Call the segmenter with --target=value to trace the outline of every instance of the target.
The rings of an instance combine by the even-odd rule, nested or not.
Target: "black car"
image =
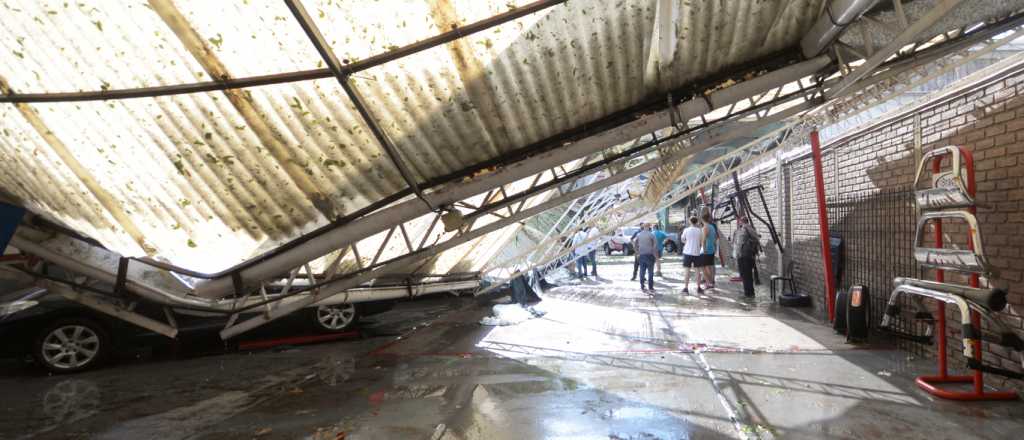
[[[220,343],[216,333],[226,325],[228,315],[177,309],[171,309],[179,331],[178,338],[173,340],[114,317],[94,310],[38,287],[27,287],[0,294],[0,357],[25,357],[30,355],[38,364],[55,373],[73,373],[98,366],[118,353],[128,353],[158,346]],[[288,317],[261,330],[260,334],[302,331],[311,329],[321,332],[338,332],[349,330],[361,317],[383,312],[391,308],[394,301],[377,301],[355,304],[344,304],[314,307]],[[151,318],[165,320],[163,306],[140,300],[133,311]]]

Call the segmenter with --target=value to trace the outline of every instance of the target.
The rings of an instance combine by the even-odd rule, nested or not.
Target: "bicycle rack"
[[[915,318],[923,320],[929,324],[924,336],[910,335],[912,339],[922,342],[930,341],[933,334],[937,335],[938,361],[938,374],[916,377],[917,385],[932,395],[945,399],[967,401],[996,400],[1013,400],[1019,397],[1014,391],[984,391],[983,370],[1006,375],[1014,373],[1007,370],[983,366],[981,340],[1008,347],[1020,352],[1024,349],[1024,342],[992,314],[1006,307],[1006,292],[999,289],[979,289],[979,273],[991,278],[994,272],[985,257],[976,216],[974,162],[970,152],[961,147],[947,146],[929,151],[922,158],[915,176],[914,189],[919,216],[914,243],[914,257],[922,267],[934,269],[936,274],[935,281],[897,278],[880,326],[887,330],[900,313],[897,305],[899,296],[905,293],[920,298],[930,298],[939,301],[935,316],[931,315],[919,300],[914,304],[918,309]],[[974,370],[973,375],[949,375],[947,360],[946,303],[954,304],[960,310],[964,355],[968,360],[968,367]],[[967,224],[967,249],[947,249],[943,247],[942,223],[944,219],[958,219]],[[944,283],[945,270],[970,274],[969,287]],[[944,389],[941,384],[971,383],[974,388],[970,391],[955,391]],[[924,246],[924,232],[929,223],[933,224],[934,247]],[[931,187],[920,188],[926,165],[931,162]],[[999,337],[986,336],[981,326],[982,316]],[[951,170],[942,173],[942,158],[950,156]]]

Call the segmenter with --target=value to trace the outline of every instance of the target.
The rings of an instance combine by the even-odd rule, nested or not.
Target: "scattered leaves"
[[[346,164],[346,162],[340,160],[330,159],[325,159],[322,164],[326,167],[336,166],[339,167],[344,167]]]
[[[223,38],[222,36],[219,32],[216,37],[212,37],[207,40],[212,44],[218,49],[220,49],[222,44],[223,44]]]

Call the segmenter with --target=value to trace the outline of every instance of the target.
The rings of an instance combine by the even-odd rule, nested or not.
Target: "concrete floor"
[[[252,353],[239,353],[180,360],[129,363],[70,377],[47,377],[19,365],[0,365],[0,388],[4,391],[0,438],[199,439],[531,439],[535,438],[588,439],[823,438],[1018,439],[1024,431],[1024,403],[955,403],[935,400],[912,384],[914,375],[933,372],[933,361],[915,359],[903,351],[881,346],[851,346],[805,313],[773,306],[762,291],[756,300],[739,300],[735,284],[720,276],[719,288],[699,296],[680,294],[679,263],[670,259],[655,298],[640,292],[638,284],[628,281],[631,260],[610,256],[599,267],[602,278],[560,286],[545,295],[546,316],[509,327],[483,327],[477,323],[490,309],[474,299],[443,297],[403,304],[367,325],[375,333],[403,334]]]

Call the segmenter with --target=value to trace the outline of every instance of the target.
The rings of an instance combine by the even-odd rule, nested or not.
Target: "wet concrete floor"
[[[0,388],[3,392],[0,438],[201,439],[660,439],[776,438],[1014,439],[1024,434],[1023,403],[961,403],[938,401],[914,386],[913,377],[933,372],[934,360],[918,359],[879,340],[869,345],[851,346],[807,312],[778,308],[760,290],[755,300],[739,300],[738,285],[722,273],[716,290],[682,295],[679,261],[669,259],[654,297],[641,292],[638,283],[629,281],[632,259],[606,257],[599,266],[600,278],[569,282],[544,294],[547,315],[510,327],[485,327],[476,323],[489,313],[489,304],[471,298],[440,297],[404,304],[366,324],[378,333],[404,334],[249,353],[238,353],[181,360],[127,363],[73,376],[47,376],[19,366],[0,364]]]

